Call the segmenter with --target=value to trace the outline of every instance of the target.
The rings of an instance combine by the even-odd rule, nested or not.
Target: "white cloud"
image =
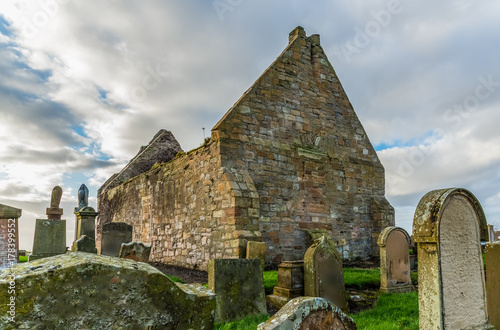
[[[303,1],[245,1],[224,13],[223,21],[210,1],[178,2],[98,2],[47,0],[43,1],[9,1],[0,3],[0,13],[10,25],[11,34],[0,32],[0,95],[2,102],[0,113],[0,187],[17,187],[17,193],[0,193],[1,199],[27,203],[26,216],[41,212],[29,201],[37,201],[57,183],[74,192],[85,179],[93,197],[101,183],[124,164],[161,128],[171,129],[185,151],[202,144],[202,126],[208,131],[287,45],[287,33],[297,25],[303,25],[308,34],[320,33],[322,44],[372,142],[376,145],[400,146],[379,152],[386,170],[388,196],[406,222],[410,211],[427,190],[452,185],[462,185],[477,191],[489,217],[499,217],[500,212],[491,201],[497,196],[499,155],[496,151],[500,134],[497,129],[500,91],[494,92],[457,125],[445,118],[445,113],[474,93],[480,76],[500,81],[500,70],[497,64],[500,48],[494,41],[499,27],[500,4],[494,1],[473,2],[468,0],[446,3],[401,1],[401,11],[348,62],[338,49],[342,44],[355,38],[357,28],[364,29],[367,23],[374,20],[373,13],[388,9],[388,1],[338,3],[320,0],[313,4]],[[411,158],[420,143],[431,154],[409,176],[401,178],[398,172],[402,160]],[[436,139],[424,141],[434,131]],[[137,91],[145,91],[144,97],[137,97]]]

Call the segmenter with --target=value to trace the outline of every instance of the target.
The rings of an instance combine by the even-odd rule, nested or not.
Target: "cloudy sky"
[[[63,206],[68,230],[67,246],[73,241],[74,217],[72,211],[77,203],[76,193],[81,183],[86,183],[90,191],[90,204],[96,208],[96,190],[113,173],[118,171],[160,128],[171,129],[185,151],[198,146],[203,142],[203,127],[207,133],[241,95],[287,46],[289,32],[298,25],[304,26],[307,34],[320,34],[322,45],[337,73],[386,170],[386,191],[388,199],[396,209],[396,224],[410,230],[416,204],[427,191],[438,188],[463,187],[470,189],[482,203],[489,222],[500,226],[500,36],[500,2],[491,0],[480,1],[460,0],[443,3],[432,1],[298,1],[226,0],[158,1],[9,0],[0,2],[0,203],[22,208],[20,247],[31,251],[35,219],[44,218],[52,186],[63,186]]]

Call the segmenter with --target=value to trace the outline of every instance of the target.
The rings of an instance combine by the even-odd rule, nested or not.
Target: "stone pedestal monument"
[[[66,220],[60,220],[64,210],[59,207],[62,195],[62,187],[57,186],[52,189],[51,203],[49,208],[47,208],[46,213],[48,219],[36,219],[35,233],[33,245],[33,250],[32,254],[29,258],[30,261],[46,257],[49,257],[66,253]]]
[[[85,244],[87,245],[91,245],[94,247],[90,250],[95,251],[95,226],[96,218],[99,213],[95,211],[96,210],[88,205],[88,198],[89,192],[87,187],[83,183],[78,190],[78,200],[79,202],[78,207],[75,208],[74,213],[76,217],[75,222],[75,242],[72,248],[73,251],[77,251],[79,244],[75,244],[82,236],[86,236],[91,240]]]

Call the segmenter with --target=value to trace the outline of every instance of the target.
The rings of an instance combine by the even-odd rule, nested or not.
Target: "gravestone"
[[[299,297],[290,301],[273,316],[265,322],[258,325],[257,330],[279,330],[300,329],[343,330],[355,330],[357,327],[353,319],[343,313],[341,309],[328,300],[323,298]]]
[[[264,242],[248,241],[247,243],[246,254],[246,258],[249,259],[260,259],[261,261],[262,267],[263,272],[265,268],[266,246],[266,243]]]
[[[491,329],[488,319],[486,301],[485,280],[483,267],[480,240],[488,240],[486,218],[479,202],[473,194],[465,189],[453,188],[430,191],[420,201],[416,210],[413,222],[413,232],[414,240],[418,244],[419,324],[421,329]]]
[[[263,314],[267,313],[262,269],[259,259],[211,259],[208,264],[208,288],[216,294],[216,301],[215,322],[224,322],[242,319],[247,316]]]
[[[487,243],[485,248],[486,260],[486,268],[487,290],[487,301],[489,317],[490,317],[490,322],[496,329],[500,329],[500,240],[492,243]]]
[[[32,254],[28,257],[30,261],[66,253],[66,221],[60,219],[63,213],[63,209],[59,207],[62,195],[62,188],[58,186],[55,186],[52,191],[50,207],[46,210],[47,219],[36,219],[35,231]]]
[[[494,226],[492,225],[488,225],[488,241],[490,242],[494,242],[495,240]]]
[[[18,263],[19,249],[19,237],[18,218],[22,215],[22,210],[12,207],[6,205],[0,204],[0,269],[9,267]]]
[[[89,252],[94,253],[93,250],[97,251],[95,244],[95,228],[96,218],[99,213],[95,211],[92,207],[88,206],[88,196],[89,192],[87,187],[83,183],[79,189],[77,194],[78,200],[78,207],[76,207],[74,211],[75,217],[75,239],[72,250],[79,251],[77,246],[80,246]],[[88,237],[83,241],[81,241],[75,245],[76,242],[83,236]],[[93,244],[93,247],[90,246]]]
[[[130,259],[139,262],[143,262],[147,263],[149,261],[149,257],[151,252],[151,245],[145,245],[141,242],[132,242],[128,243],[122,243],[119,255],[120,258]]]
[[[122,222],[111,222],[103,225],[102,233],[101,238],[101,254],[116,257],[118,257],[121,247],[122,243],[128,243],[132,241],[132,234],[133,228],[132,226]]]
[[[214,319],[215,295],[202,286],[178,285],[155,268],[147,264],[125,259],[79,252],[71,252],[66,254],[15,265],[11,270],[0,270],[0,329],[213,329]],[[15,298],[15,318],[9,315],[11,296]],[[15,274],[15,293],[7,294],[12,282],[11,273]]]
[[[72,249],[73,252],[78,252],[76,251],[83,252],[93,253],[97,254],[97,250],[95,246],[95,240],[92,239],[85,235],[84,235],[80,237],[80,238],[73,242]]]
[[[278,275],[277,284],[273,289],[273,294],[266,297],[266,300],[272,305],[278,308],[282,307],[289,301],[294,298],[304,295],[304,262],[302,261],[285,261],[278,265]]]
[[[377,242],[380,248],[380,265],[381,283],[380,292],[409,292],[414,290],[411,280],[409,247],[410,239],[409,235],[403,228],[391,226],[384,229],[380,234]]]
[[[332,247],[333,241],[328,236],[322,236],[316,240],[306,252],[304,256],[304,286],[305,296],[316,297],[322,297],[328,299],[344,311],[348,311],[348,305],[345,296],[345,292],[344,279],[342,267],[342,260],[337,250]]]

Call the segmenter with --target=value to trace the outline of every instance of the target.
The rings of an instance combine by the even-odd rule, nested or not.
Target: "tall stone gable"
[[[344,258],[365,257],[378,254],[377,237],[384,227],[394,225],[394,211],[384,196],[385,188],[384,169],[320,44],[319,34],[306,37],[303,27],[298,27],[290,33],[288,46],[281,54],[213,128],[211,138],[205,145],[158,166],[117,187],[102,190],[99,195],[99,209],[106,209],[99,217],[99,222],[124,221],[134,226],[134,239],[153,244],[152,259],[168,263],[205,269],[209,258],[244,258],[247,240],[267,242],[267,262],[302,259],[311,241],[308,232],[320,229],[328,231]]]

